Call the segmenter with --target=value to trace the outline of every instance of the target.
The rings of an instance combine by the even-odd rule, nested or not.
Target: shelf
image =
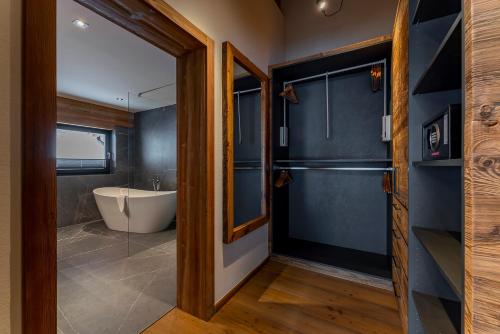
[[[461,0],[419,0],[417,6],[412,22],[415,24],[446,16],[457,13],[461,11]]]
[[[413,91],[413,95],[447,90],[458,89],[462,87],[462,29],[462,15],[459,14],[444,39],[426,70],[418,81]]]
[[[460,303],[438,298],[433,296],[413,291],[413,298],[420,319],[426,333],[456,334],[461,332],[454,325],[450,315],[454,318],[460,319]]]
[[[463,165],[463,160],[461,159],[449,159],[447,160],[442,160],[422,161],[415,161],[413,162],[413,166],[418,167],[462,167]]]
[[[463,292],[463,264],[461,244],[453,234],[449,232],[423,228],[413,227],[413,232],[436,263],[453,290],[459,298],[462,298]]]

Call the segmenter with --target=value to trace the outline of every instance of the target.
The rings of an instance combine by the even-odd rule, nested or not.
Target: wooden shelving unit
[[[453,23],[443,41],[439,47],[432,60],[418,81],[413,91],[413,95],[456,89],[460,89],[462,84],[462,79],[461,70],[462,64],[461,60],[462,46],[462,14],[459,14]]]
[[[422,228],[417,227],[413,227],[413,231],[415,235],[432,257],[455,293],[456,293],[459,298],[462,298],[463,292],[463,269],[461,245],[459,241],[449,232]]]
[[[459,333],[450,318],[449,314],[452,312],[456,312],[456,309],[460,309],[459,303],[445,300],[429,295],[413,291],[413,296],[416,308],[423,326],[427,334],[428,333],[453,334]],[[454,310],[450,310],[451,307]]]
[[[424,161],[415,161],[413,162],[413,166],[418,167],[462,167],[463,165],[463,159],[450,159],[446,160],[442,160]]]
[[[415,24],[427,21],[441,17],[461,12],[461,2],[456,0],[419,0],[417,6],[412,22]]]

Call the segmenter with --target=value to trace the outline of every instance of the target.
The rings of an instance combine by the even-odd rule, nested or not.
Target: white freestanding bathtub
[[[168,227],[174,218],[176,211],[176,191],[148,191],[126,188],[108,187],[98,188],[93,191],[98,208],[108,228],[113,230],[137,233],[152,233],[161,231]]]

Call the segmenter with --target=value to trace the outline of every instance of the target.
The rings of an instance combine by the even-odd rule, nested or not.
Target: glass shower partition
[[[175,85],[160,85],[160,87],[140,92],[129,91],[129,110],[134,116],[134,127],[129,129],[129,194],[128,198],[129,210],[129,255],[133,256],[139,253],[157,254],[166,247],[169,251],[174,252],[173,245],[169,241],[175,240],[176,180],[176,123],[175,102]]]
[[[129,316],[139,319],[136,331],[140,332],[156,321],[176,305],[176,231],[175,227],[177,171],[175,85],[165,85],[147,91],[139,92],[131,91],[128,95],[129,110],[133,115],[133,127],[129,128],[128,139],[129,172],[128,189],[128,232],[129,265],[135,267],[129,271],[135,275],[131,277],[131,288],[141,292],[134,307]]]

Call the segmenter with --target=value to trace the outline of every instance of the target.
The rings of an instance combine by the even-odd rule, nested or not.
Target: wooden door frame
[[[165,51],[177,58],[178,201],[177,214],[177,307],[202,319],[209,319],[214,312],[214,109],[214,41],[162,0],[76,0],[81,4]],[[55,154],[56,104],[56,0],[23,0],[23,39],[22,176],[22,323],[23,333],[56,333],[57,323],[56,317],[57,265],[56,217],[57,206]]]

